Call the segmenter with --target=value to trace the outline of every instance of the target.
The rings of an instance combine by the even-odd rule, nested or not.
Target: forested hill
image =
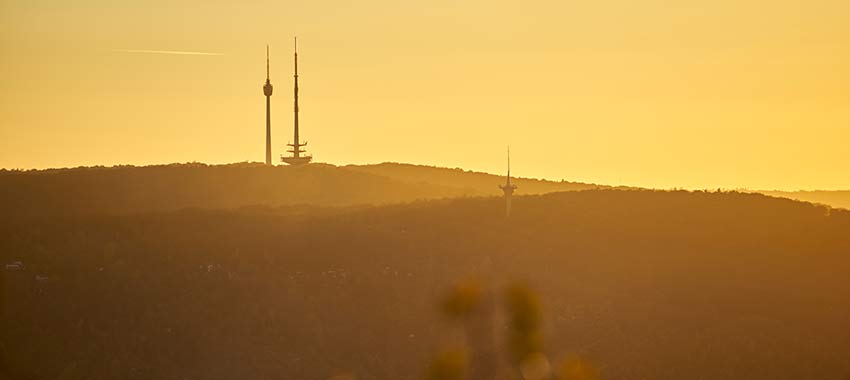
[[[138,167],[129,166],[19,171],[0,170],[0,207],[6,215],[15,217],[91,213],[118,213],[175,210],[190,207],[217,209],[256,205],[277,206],[303,204],[322,206],[339,206],[400,203],[418,200],[471,196],[496,196],[502,194],[497,186],[505,181],[503,177],[457,170],[422,167],[398,164],[338,167],[325,164],[313,164],[302,167],[274,166],[246,163],[226,165],[180,164]],[[519,189],[518,194],[533,194],[556,191],[590,189],[598,186],[577,183],[516,179]]]
[[[373,165],[349,165],[344,168],[354,171],[378,175],[409,183],[425,183],[464,189],[465,193],[472,195],[488,196],[499,193],[497,185],[504,183],[505,176],[470,171],[457,168],[452,169],[429,166],[398,163],[382,163]],[[612,188],[608,186],[576,182],[539,180],[540,179],[513,178],[512,182],[516,183],[524,194],[539,194],[562,191],[573,191],[606,188]]]
[[[803,201],[828,205],[839,208],[850,209],[850,190],[836,190],[832,191],[828,190],[815,190],[813,191],[760,191],[760,193],[772,196],[788,198]]]
[[[471,276],[490,280],[498,290],[509,280],[525,279],[538,291],[544,306],[545,351],[554,358],[565,352],[579,352],[597,367],[604,379],[841,379],[850,374],[850,330],[846,329],[850,314],[850,212],[756,194],[595,190],[516,197],[512,218],[504,219],[504,202],[497,197],[442,200],[357,209],[253,208],[113,215],[77,215],[41,220],[0,220],[0,260],[22,262],[23,270],[5,271],[1,366],[15,379],[328,379],[341,374],[363,380],[421,380],[427,361],[453,331],[440,316],[436,305],[450,284]]]

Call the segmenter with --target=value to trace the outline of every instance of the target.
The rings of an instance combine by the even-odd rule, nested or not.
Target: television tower
[[[508,165],[507,170],[507,179],[505,185],[498,186],[503,190],[505,198],[506,204],[506,217],[510,217],[512,195],[517,188],[517,186],[511,183],[510,166],[510,151],[508,146],[507,155],[507,161]]]
[[[312,160],[312,156],[308,155],[300,155],[307,152],[300,147],[307,146],[306,142],[300,144],[299,135],[299,118],[298,95],[298,83],[297,38],[295,38],[294,65],[294,142],[291,144],[286,144],[293,149],[286,151],[293,154],[290,156],[281,156],[281,160],[286,163],[293,166],[307,164]]]
[[[273,87],[270,82],[269,67],[269,47],[267,44],[267,78],[264,86],[263,87],[263,91],[266,98],[266,144],[265,161],[266,165],[272,165],[271,140],[271,132],[270,109],[270,98],[273,92]]]

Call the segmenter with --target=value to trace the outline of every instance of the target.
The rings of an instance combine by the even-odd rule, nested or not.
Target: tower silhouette
[[[308,144],[305,142],[300,144],[299,135],[299,117],[298,94],[299,89],[298,84],[298,66],[297,43],[297,37],[295,38],[294,65],[294,139],[292,144],[286,144],[293,149],[286,151],[293,154],[290,156],[281,156],[282,161],[290,165],[301,165],[309,163],[312,159],[312,156],[308,155],[300,155],[307,151],[300,149]]]
[[[271,141],[271,132],[270,109],[270,98],[273,92],[273,87],[270,82],[269,67],[269,47],[267,44],[267,78],[264,86],[263,87],[263,91],[266,98],[266,143],[265,162],[268,166],[272,164]]]
[[[506,204],[506,217],[510,217],[511,207],[512,195],[517,188],[517,186],[511,183],[510,164],[510,150],[508,146],[507,155],[507,177],[505,185],[500,185],[499,188],[503,190],[505,198]]]

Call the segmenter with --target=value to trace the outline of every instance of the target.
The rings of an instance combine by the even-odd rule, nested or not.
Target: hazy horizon
[[[436,2],[428,6],[379,0],[356,4],[333,1],[315,3],[156,1],[143,4],[40,0],[0,4],[0,55],[13,58],[0,60],[0,168],[36,168],[186,162],[220,163],[262,160],[264,151],[264,114],[265,44],[271,44],[272,117],[274,158],[291,139],[292,36],[299,36],[302,134],[317,161],[340,165],[397,161],[502,174],[505,145],[512,146],[514,171],[518,176],[657,188],[850,189],[849,110],[846,89],[850,83],[850,3],[838,0],[758,2],[669,2],[656,0],[634,4],[621,0],[570,3]]]

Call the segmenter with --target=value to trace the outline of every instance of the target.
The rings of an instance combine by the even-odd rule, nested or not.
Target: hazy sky
[[[799,189],[850,188],[850,0],[754,0],[436,1],[375,0],[229,1],[0,0],[0,168],[34,168],[199,161],[213,163],[264,160],[264,44],[271,44],[273,143],[276,158],[292,138],[292,35],[299,35],[302,133],[317,161],[337,164],[394,161],[503,172],[505,145],[511,145],[515,175],[655,187]],[[218,55],[152,53],[142,50],[214,53]]]

